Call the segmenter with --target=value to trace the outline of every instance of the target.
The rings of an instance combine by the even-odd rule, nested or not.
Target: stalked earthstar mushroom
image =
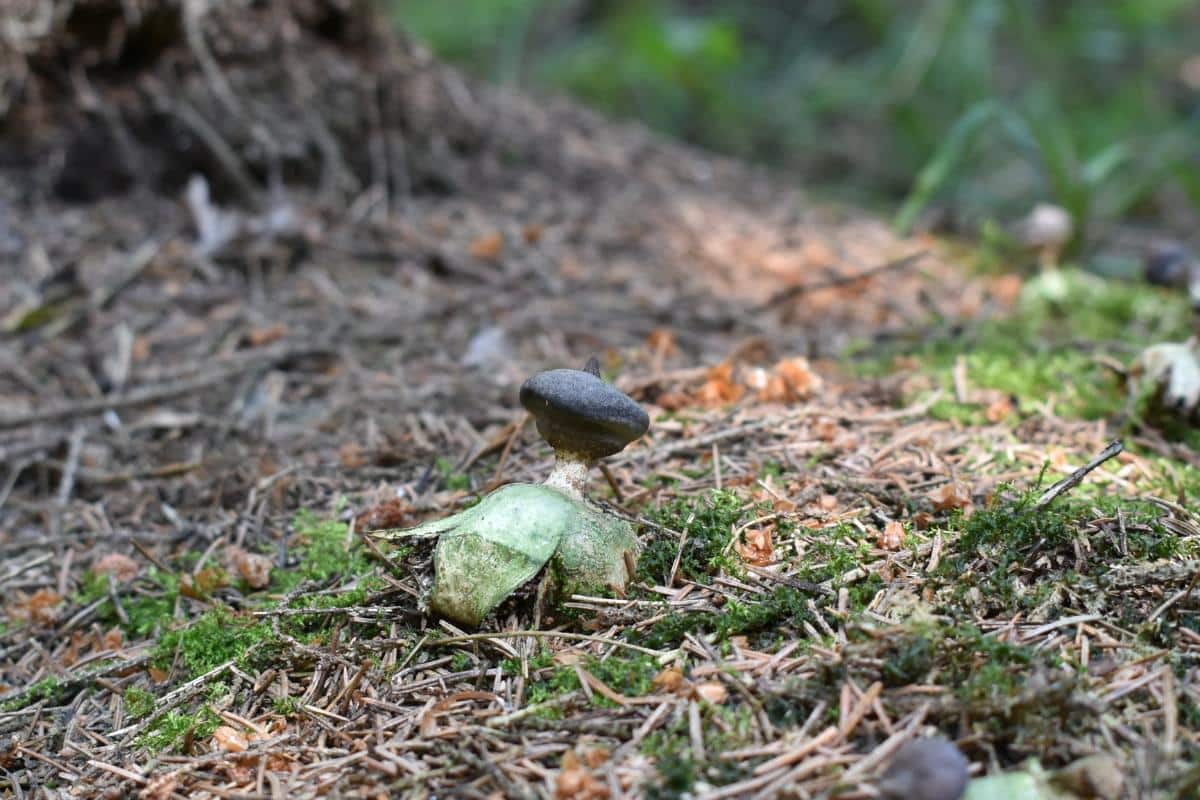
[[[589,468],[596,460],[620,451],[648,429],[648,416],[631,398],[600,379],[598,365],[593,358],[584,370],[556,369],[533,376],[520,389],[520,400],[536,419],[538,431],[556,451],[556,464],[548,480],[541,485],[518,483],[502,486],[463,512],[410,529],[371,534],[379,539],[400,540],[411,537],[436,537],[434,582],[427,599],[429,609],[456,622],[476,626],[518,588],[541,574],[537,595],[541,598],[607,590],[622,595],[634,572],[639,544],[629,523],[591,504],[583,494]]]
[[[599,459],[619,452],[646,432],[650,421],[646,412],[630,397],[599,377],[598,361],[592,357],[583,370],[557,369],[541,372],[524,382],[519,393],[520,401],[535,419],[538,432],[556,451],[556,465],[546,484],[581,499],[589,468]]]

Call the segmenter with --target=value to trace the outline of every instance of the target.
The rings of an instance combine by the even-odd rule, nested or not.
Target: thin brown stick
[[[1043,493],[1034,506],[1034,511],[1041,511],[1051,504],[1056,498],[1079,485],[1089,473],[1095,470],[1107,461],[1115,457],[1124,450],[1123,442],[1119,440],[1114,440],[1096,457],[1064,479],[1057,482]]]
[[[637,646],[620,640],[597,636],[554,631],[525,630],[523,631],[502,631],[491,633],[467,634],[429,641],[429,646],[452,644],[471,641],[483,641],[494,639],[531,637],[546,638],[556,638],[572,640],[593,642],[627,649],[661,658],[670,655],[670,653]]]
[[[752,310],[758,312],[767,310],[809,293],[817,291],[851,285],[870,279],[884,273],[905,268],[918,262],[927,255],[928,251],[922,250],[875,266],[857,274],[849,275],[840,275],[830,279],[791,287],[775,294],[764,303]]]
[[[621,490],[618,482],[609,468],[605,463],[601,462],[598,466],[600,471],[613,492],[617,503],[624,504],[624,496]]]
[[[10,430],[37,424],[92,416],[107,411],[146,405],[191,394],[224,383],[244,372],[266,368],[274,364],[300,355],[329,353],[333,350],[327,345],[314,345],[274,353],[260,360],[251,361],[229,368],[216,371],[193,378],[156,385],[144,386],[121,394],[87,399],[73,404],[44,408],[24,413],[0,416],[0,430]]]

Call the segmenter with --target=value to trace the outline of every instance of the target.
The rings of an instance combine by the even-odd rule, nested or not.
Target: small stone
[[[959,800],[965,792],[969,780],[968,761],[956,747],[945,738],[917,739],[906,744],[895,754],[879,785],[883,796],[895,800]]]
[[[1124,777],[1119,767],[1109,755],[1098,754],[1080,759],[1056,772],[1052,781],[1059,787],[1070,791],[1080,798],[1089,798],[1093,800],[1118,800],[1122,794]]]
[[[1147,282],[1154,285],[1175,288],[1184,288],[1189,281],[1193,258],[1185,248],[1174,244],[1156,246],[1146,255],[1144,263],[1144,277]]]
[[[1165,244],[1154,248],[1146,257],[1144,263],[1144,277],[1147,282],[1156,285],[1179,289],[1186,289],[1194,310],[1200,311],[1200,261],[1188,249],[1176,244]]]
[[[615,454],[645,433],[649,425],[648,415],[633,399],[589,371],[570,369],[556,369],[540,373],[527,380],[520,389],[520,402],[535,418],[539,433],[556,450],[577,455],[589,461]]]

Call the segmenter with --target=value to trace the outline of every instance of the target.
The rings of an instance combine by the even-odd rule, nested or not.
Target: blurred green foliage
[[[795,169],[809,184],[858,203],[900,209],[897,224],[905,228],[935,209],[959,227],[973,230],[989,218],[1010,221],[1039,201],[1052,201],[1072,211],[1078,223],[1142,221],[1183,231],[1193,228],[1200,205],[1200,35],[1200,4],[1183,0],[813,0],[745,3],[723,0],[389,0],[396,21],[446,57],[495,82],[566,91],[611,114],[635,118],[672,135],[745,158]]]

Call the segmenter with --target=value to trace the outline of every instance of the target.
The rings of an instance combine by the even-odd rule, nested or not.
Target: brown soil
[[[114,526],[155,502],[168,502],[198,526],[218,525],[263,476],[302,465],[351,493],[379,479],[413,481],[436,456],[463,459],[462,442],[484,440],[513,418],[516,385],[539,367],[580,363],[596,352],[633,384],[650,375],[648,336],[669,334],[671,353],[658,367],[714,364],[752,341],[751,358],[834,356],[845,342],[917,332],[933,311],[951,319],[993,305],[992,295],[933,257],[853,283],[845,279],[931,245],[896,240],[879,221],[854,212],[811,207],[802,197],[732,164],[608,123],[562,102],[535,102],[471,84],[412,47],[384,38],[365,11],[339,13],[335,3],[303,3],[281,29],[276,6],[256,7],[248,20],[227,3],[188,26],[148,14],[131,30],[114,3],[80,3],[59,25],[24,43],[27,71],[5,119],[2,254],[15,268],[0,297],[8,313],[1,427],[6,462],[19,467],[9,510],[58,485],[74,433],[82,437],[66,499],[104,497]],[[197,174],[210,183],[211,213],[231,220],[235,233],[214,247],[202,242],[184,184]],[[365,474],[341,476],[337,451],[353,441],[366,448]],[[13,539],[44,534],[42,514],[8,524]],[[759,306],[789,287],[833,285],[763,308]],[[276,513],[317,501],[302,490]],[[189,107],[208,123],[174,113]]]

